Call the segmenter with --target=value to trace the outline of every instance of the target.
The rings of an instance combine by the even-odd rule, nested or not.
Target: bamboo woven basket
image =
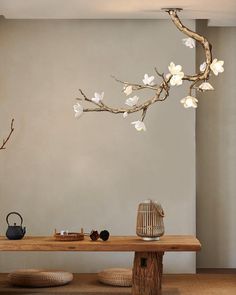
[[[36,269],[20,269],[18,270],[13,272],[8,275],[8,279],[9,283],[15,286],[28,287],[46,287],[61,286],[67,284],[73,280],[73,274],[68,272],[60,271]]]
[[[162,207],[158,202],[150,200],[145,200],[145,201],[139,204],[137,217],[136,234],[139,236],[144,240],[159,240],[160,236],[164,235],[164,221],[163,223],[164,212]]]
[[[132,271],[131,269],[121,268],[109,268],[111,269],[106,269],[98,273],[98,279],[101,283],[113,286],[130,287],[132,284]]]

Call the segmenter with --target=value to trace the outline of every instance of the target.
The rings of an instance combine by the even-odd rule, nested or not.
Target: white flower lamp
[[[158,202],[150,200],[145,200],[145,201],[139,204],[137,217],[136,234],[142,238],[144,240],[148,241],[159,240],[159,239],[163,234],[164,236],[164,221],[163,223],[164,212],[162,207]]]

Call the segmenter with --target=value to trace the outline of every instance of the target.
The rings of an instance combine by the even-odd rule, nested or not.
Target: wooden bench
[[[13,241],[8,240],[4,237],[0,237],[0,251],[97,251],[104,252],[108,251],[113,252],[135,252],[133,268],[133,278],[132,295],[161,295],[163,265],[163,256],[165,252],[192,251],[198,251],[202,248],[200,243],[194,236],[174,235],[165,235],[158,241],[144,241],[137,237],[131,236],[112,236],[107,242],[99,241],[92,241],[86,237],[85,240],[77,242],[62,242],[54,241],[52,237],[27,237],[22,240]]]

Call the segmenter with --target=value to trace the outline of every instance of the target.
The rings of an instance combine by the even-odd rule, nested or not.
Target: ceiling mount
[[[167,8],[161,8],[161,10],[166,12],[173,11],[179,12],[183,10],[183,8],[175,8],[169,7]]]

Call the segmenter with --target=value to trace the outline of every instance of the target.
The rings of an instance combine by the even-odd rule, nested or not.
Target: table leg
[[[162,264],[164,252],[135,252],[134,262],[133,269],[133,277],[132,284],[133,282],[132,291],[132,295],[161,295],[162,280],[163,266],[163,262]]]

